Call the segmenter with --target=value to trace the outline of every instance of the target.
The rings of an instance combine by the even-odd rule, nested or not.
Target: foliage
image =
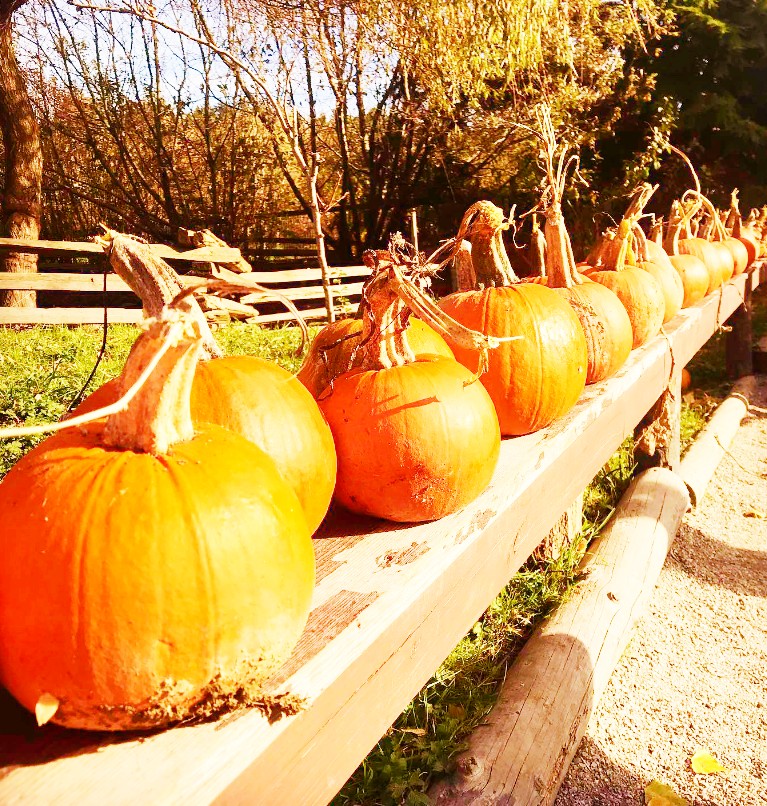
[[[327,210],[326,234],[339,259],[358,259],[363,249],[384,243],[392,231],[406,228],[408,210],[418,208],[424,239],[431,244],[451,233],[465,208],[480,195],[491,195],[504,206],[536,202],[535,147],[514,126],[529,120],[533,103],[545,97],[594,165],[599,161],[596,143],[609,140],[620,110],[645,93],[652,82],[628,58],[669,27],[660,0],[608,4],[595,0],[577,3],[469,0],[451,3],[362,0],[312,0],[296,5],[273,0],[252,5],[233,0],[212,7],[190,0],[164,7],[158,24],[141,18],[149,7],[131,0],[114,0],[114,8],[134,12],[132,16],[73,10],[62,0],[42,0],[25,17],[27,62],[42,125],[46,154],[46,225],[59,236],[90,232],[99,219],[164,239],[174,238],[176,227],[205,224],[235,243],[269,226],[274,236],[285,222],[268,216],[295,203],[308,215],[312,204],[296,154],[309,166],[318,154],[319,192]],[[641,138],[619,156],[625,174],[647,138]]]
[[[679,35],[662,37],[643,65],[650,72],[657,74],[656,102],[675,104],[678,118],[674,138],[699,167],[702,184],[719,205],[727,204],[732,186],[741,187],[745,213],[749,206],[763,203],[767,193],[767,172],[763,157],[767,143],[767,101],[762,90],[767,73],[767,1],[758,0],[672,0],[670,7],[677,19]],[[690,186],[683,166],[675,162],[667,165],[661,175],[669,192]],[[662,196],[657,202],[668,203]]]

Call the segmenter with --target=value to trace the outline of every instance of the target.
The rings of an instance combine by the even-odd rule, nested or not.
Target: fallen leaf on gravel
[[[691,764],[693,772],[700,774],[710,774],[725,771],[725,767],[721,765],[719,761],[712,756],[708,750],[704,749],[700,749],[691,757]]]
[[[688,801],[679,795],[670,787],[654,779],[645,789],[644,793],[646,806],[689,806]]]
[[[767,519],[767,514],[759,510],[749,510],[743,513],[744,517],[754,518],[758,519],[763,520]]]

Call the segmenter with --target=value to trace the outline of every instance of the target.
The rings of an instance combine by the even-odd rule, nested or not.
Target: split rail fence
[[[102,248],[93,242],[22,241],[0,237],[0,254],[15,252],[39,254],[39,272],[23,273],[0,273],[0,290],[20,290],[42,292],[44,304],[61,298],[70,302],[69,306],[57,304],[51,307],[0,307],[0,324],[101,324],[106,316],[108,323],[137,323],[143,319],[140,304],[123,280],[111,271]],[[283,294],[294,302],[306,320],[324,319],[326,315],[320,268],[283,268],[249,272],[245,277]],[[160,244],[151,244],[155,253],[175,266],[183,284],[188,270],[212,263],[236,263],[241,256],[240,250],[229,247],[203,247],[183,250]],[[332,292],[337,313],[348,309],[359,301],[364,280],[371,272],[366,266],[357,266],[331,268]],[[268,301],[254,305],[259,312],[252,320],[264,324],[291,321],[294,317],[280,302]],[[80,303],[83,293],[93,297],[93,305],[76,308],[71,302],[75,297]],[[106,292],[107,306],[103,301]]]
[[[327,803],[512,576],[669,386],[678,402],[681,394],[681,369],[735,312],[734,327],[728,336],[736,355],[748,321],[749,295],[761,282],[758,268],[736,278],[696,306],[682,311],[657,337],[633,353],[617,376],[587,388],[574,410],[538,434],[503,440],[499,464],[489,488],[465,509],[438,521],[419,525],[391,524],[338,511],[331,514],[315,539],[317,579],[312,612],[299,646],[268,688],[276,693],[289,691],[306,699],[303,710],[272,723],[256,710],[237,713],[216,722],[178,727],[146,736],[91,734],[47,726],[41,729],[9,701],[0,707],[0,803],[67,806],[157,804],[310,805]],[[669,455],[673,466],[678,460],[678,417]]]

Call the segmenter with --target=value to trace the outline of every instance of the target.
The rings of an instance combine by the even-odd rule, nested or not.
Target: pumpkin
[[[263,696],[262,684],[288,656],[298,640],[310,611],[315,571],[311,539],[299,501],[270,458],[253,443],[218,426],[192,424],[189,401],[201,335],[188,313],[170,312],[137,338],[121,378],[121,392],[131,387],[157,353],[160,342],[170,344],[149,380],[121,413],[47,438],[17,463],[0,484],[0,681],[26,709],[54,705],[53,722],[72,728],[106,730],[148,729],[220,710],[232,701],[257,703]]]
[[[546,200],[544,232],[545,248],[532,242],[539,257],[542,276],[534,280],[558,292],[570,305],[580,321],[586,340],[588,360],[586,383],[591,384],[604,380],[617,372],[630,354],[633,338],[630,320],[622,303],[614,293],[604,286],[582,277],[576,270],[570,239],[562,213],[561,204],[564,188],[564,176],[557,178],[552,159],[547,164],[547,187],[543,193]],[[550,149],[552,157],[557,153],[553,143]],[[534,219],[534,240],[536,237],[537,223]]]
[[[727,215],[726,226],[732,238],[739,241],[746,250],[746,265],[744,271],[751,266],[759,253],[759,238],[753,230],[744,226],[742,220],[739,208],[738,195],[738,189],[733,189],[731,196],[731,205]]]
[[[606,231],[588,257],[588,262],[596,268],[586,275],[594,281],[606,286],[616,294],[624,306],[631,322],[634,348],[641,346],[658,333],[663,323],[666,313],[665,301],[662,288],[651,274],[633,264],[634,258],[632,249],[633,229],[642,213],[643,208],[655,188],[649,185],[642,185],[635,193],[627,210],[617,229]]]
[[[298,372],[297,378],[316,399],[327,388],[329,381],[339,373],[360,365],[363,359],[363,352],[358,348],[363,328],[362,318],[347,318],[325,325],[314,338]],[[408,341],[416,357],[431,355],[439,355],[449,358],[455,357],[443,338],[430,326],[418,318],[411,317],[407,325]]]
[[[681,391],[685,392],[691,387],[692,381],[691,375],[687,368],[683,368],[681,374]]]
[[[487,371],[480,377],[495,405],[503,436],[526,434],[547,426],[574,406],[585,387],[588,359],[586,339],[578,317],[564,298],[554,290],[537,284],[520,281],[511,268],[502,240],[502,231],[506,226],[502,211],[489,201],[480,201],[469,207],[463,219],[460,230],[469,234],[478,289],[460,291],[442,299],[439,306],[454,319],[471,329],[496,337],[522,336],[521,340],[504,343],[490,353]],[[477,354],[448,340],[457,360],[472,371],[478,370]]]
[[[416,522],[437,519],[461,508],[474,499],[490,482],[500,451],[500,432],[492,400],[471,372],[451,358],[433,355],[417,358],[409,345],[409,333],[405,325],[414,296],[404,302],[400,291],[407,284],[411,295],[418,296],[418,290],[405,282],[394,262],[380,265],[366,285],[364,320],[366,334],[361,365],[336,377],[318,400],[333,433],[338,455],[338,477],[335,498],[351,511],[395,521]]]
[[[300,382],[286,371],[272,362],[250,356],[214,357],[212,348],[218,349],[200,311],[201,328],[210,338],[204,341],[210,348],[204,361],[199,363],[192,394],[192,415],[195,422],[220,425],[249,439],[270,455],[301,501],[311,532],[315,531],[327,512],[335,486],[336,458],[332,434],[315,401]],[[110,261],[116,272],[140,294],[146,310],[156,312],[180,290],[180,284],[172,271],[144,245],[126,236],[115,234],[111,243]],[[74,413],[81,413],[113,402],[118,394],[116,384],[108,383],[84,402]],[[199,307],[191,299],[188,303],[196,318]]]
[[[664,301],[664,325],[676,316],[683,306],[684,298],[684,286],[681,278],[661,246],[647,240],[641,227],[636,223],[633,230],[634,242],[634,249],[637,259],[637,266],[651,274],[659,284],[663,293]]]
[[[696,304],[706,296],[711,286],[711,272],[701,258],[693,254],[681,252],[678,247],[681,242],[680,237],[688,219],[694,211],[694,207],[683,208],[680,202],[675,201],[672,205],[669,221],[669,228],[665,243],[665,248],[674,267],[679,273],[684,287],[684,292],[683,308]]]

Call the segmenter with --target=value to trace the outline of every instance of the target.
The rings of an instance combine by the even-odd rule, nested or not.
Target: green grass
[[[97,359],[102,341],[102,330],[99,326],[61,327],[0,328],[0,426],[40,424],[57,421],[66,412],[85,384]],[[255,355],[276,361],[292,372],[299,366],[300,331],[294,326],[268,330],[235,322],[216,331],[216,338],[226,352]],[[120,372],[131,346],[139,331],[135,325],[113,325],[108,328],[106,351],[86,391],[92,391]],[[43,437],[0,440],[0,478],[25,453]]]

